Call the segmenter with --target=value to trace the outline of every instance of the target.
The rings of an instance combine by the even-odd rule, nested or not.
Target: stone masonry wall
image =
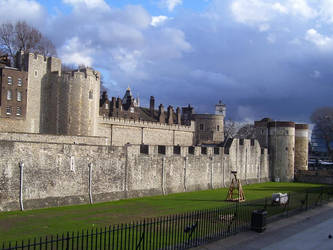
[[[122,146],[128,143],[132,144],[161,145],[170,145],[190,146],[194,144],[194,123],[190,126],[184,126],[176,124],[172,125],[150,122],[117,118],[107,118],[99,117],[97,121],[98,126],[96,130],[97,132],[97,136],[106,136],[110,138],[112,146]]]
[[[252,143],[246,140],[241,146],[238,140],[234,140],[229,148],[207,148],[206,152],[199,147],[195,147],[194,154],[189,153],[188,147],[181,147],[179,154],[175,153],[173,146],[165,146],[165,154],[159,154],[158,146],[149,146],[149,153],[140,153],[140,145],[110,146],[106,138],[61,136],[61,137],[45,135],[32,136],[28,134],[0,135],[0,211],[20,210],[20,173],[19,162],[24,161],[23,176],[23,203],[25,209],[29,209],[65,205],[89,203],[89,169],[88,164],[92,163],[92,196],[93,202],[107,201],[125,198],[218,188],[228,186],[231,180],[230,171],[237,169],[246,168],[246,175],[240,172],[243,182],[262,182],[268,180],[268,159],[267,151],[261,152],[258,142]],[[243,152],[248,152],[246,157]]]

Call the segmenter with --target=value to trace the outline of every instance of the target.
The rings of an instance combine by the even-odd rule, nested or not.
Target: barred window
[[[12,91],[11,90],[7,90],[7,100],[12,100]]]
[[[12,85],[12,77],[10,76],[8,76],[8,85]]]
[[[22,109],[19,105],[16,110],[16,114],[17,116],[21,116],[22,114]]]
[[[7,106],[6,109],[6,113],[7,115],[11,115],[12,111],[12,108],[9,106]]]

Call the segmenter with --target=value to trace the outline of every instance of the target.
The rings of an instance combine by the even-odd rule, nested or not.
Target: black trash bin
[[[252,212],[251,223],[251,229],[255,231],[260,233],[264,231],[266,228],[266,221],[267,211],[265,210],[255,210]]]

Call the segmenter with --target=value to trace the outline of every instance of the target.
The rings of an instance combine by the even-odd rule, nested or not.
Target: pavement
[[[225,239],[211,243],[207,245],[198,247],[193,249],[198,250],[232,249],[243,250],[252,250],[256,249],[269,250],[290,250],[324,250],[333,249],[333,201],[320,207],[306,211],[302,213],[285,218],[268,224],[265,231],[261,233],[259,233],[252,231],[243,232]]]

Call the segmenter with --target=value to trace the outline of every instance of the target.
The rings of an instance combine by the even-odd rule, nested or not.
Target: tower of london
[[[87,190],[87,178],[92,178],[94,200],[101,201],[155,194],[160,194],[224,187],[230,182],[230,171],[239,171],[239,178],[248,183],[261,182],[270,180],[281,181],[293,181],[295,171],[307,169],[307,125],[264,119],[255,123],[256,139],[248,140],[224,137],[224,119],[226,115],[226,105],[220,101],[215,107],[215,114],[197,114],[193,106],[175,107],[157,103],[154,96],[150,97],[149,107],[143,107],[128,87],[123,97],[109,97],[105,91],[100,96],[100,72],[88,67],[81,67],[76,70],[62,71],[61,59],[23,52],[17,54],[14,68],[0,62],[1,101],[0,108],[0,181],[4,196],[0,196],[0,210],[14,210],[18,208],[17,186],[19,175],[18,165],[24,162],[25,173],[23,182],[26,187],[24,197],[28,207],[33,208],[53,205],[85,203],[89,201]],[[94,167],[93,177],[89,177],[87,163]]]

